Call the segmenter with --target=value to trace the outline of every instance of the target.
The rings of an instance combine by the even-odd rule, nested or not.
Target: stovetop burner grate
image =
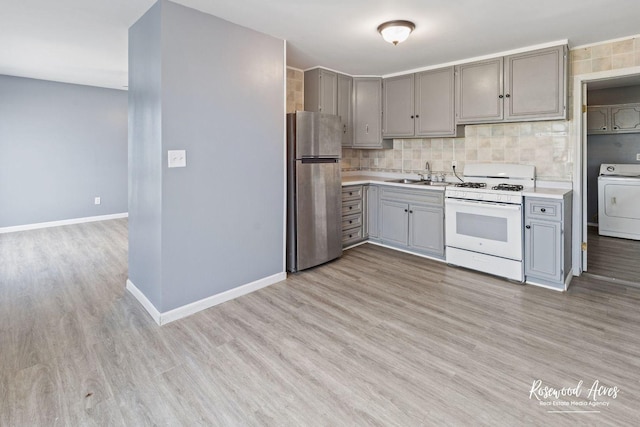
[[[510,184],[504,184],[504,183],[492,187],[493,190],[510,191],[522,191],[524,187],[522,186],[524,185]]]
[[[484,188],[486,187],[486,183],[468,182],[462,182],[464,183],[459,183],[455,184],[456,187],[473,188]]]

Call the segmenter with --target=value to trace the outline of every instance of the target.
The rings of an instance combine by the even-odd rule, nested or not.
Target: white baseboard
[[[132,294],[143,306],[155,321],[160,326],[196,313],[203,310],[239,297],[279,282],[285,280],[287,276],[285,272],[281,272],[273,275],[229,290],[162,313],[158,311],[155,307],[137,287],[128,279],[126,285],[126,287]]]
[[[126,289],[138,300],[151,316],[156,323],[161,324],[162,315],[141,291],[127,278],[126,285]]]
[[[116,219],[128,217],[128,213],[124,213],[96,216],[72,219],[38,223],[15,226],[5,227],[0,228],[0,234],[31,230],[38,229],[83,223]]]

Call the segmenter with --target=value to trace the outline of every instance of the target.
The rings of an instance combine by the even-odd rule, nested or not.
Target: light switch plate
[[[186,167],[186,150],[168,150],[168,167],[171,168],[182,167]]]
[[[640,154],[639,152],[636,156],[636,160],[639,161],[640,161]]]

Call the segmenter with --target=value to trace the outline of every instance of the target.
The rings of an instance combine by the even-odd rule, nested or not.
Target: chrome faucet
[[[425,162],[426,178],[427,180],[431,180],[431,174],[429,162],[427,162],[429,161]]]

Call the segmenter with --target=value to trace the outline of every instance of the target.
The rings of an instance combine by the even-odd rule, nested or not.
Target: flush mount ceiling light
[[[378,26],[377,30],[380,33],[384,40],[395,45],[406,40],[410,34],[415,28],[415,24],[409,21],[403,20],[395,20],[386,22]]]

